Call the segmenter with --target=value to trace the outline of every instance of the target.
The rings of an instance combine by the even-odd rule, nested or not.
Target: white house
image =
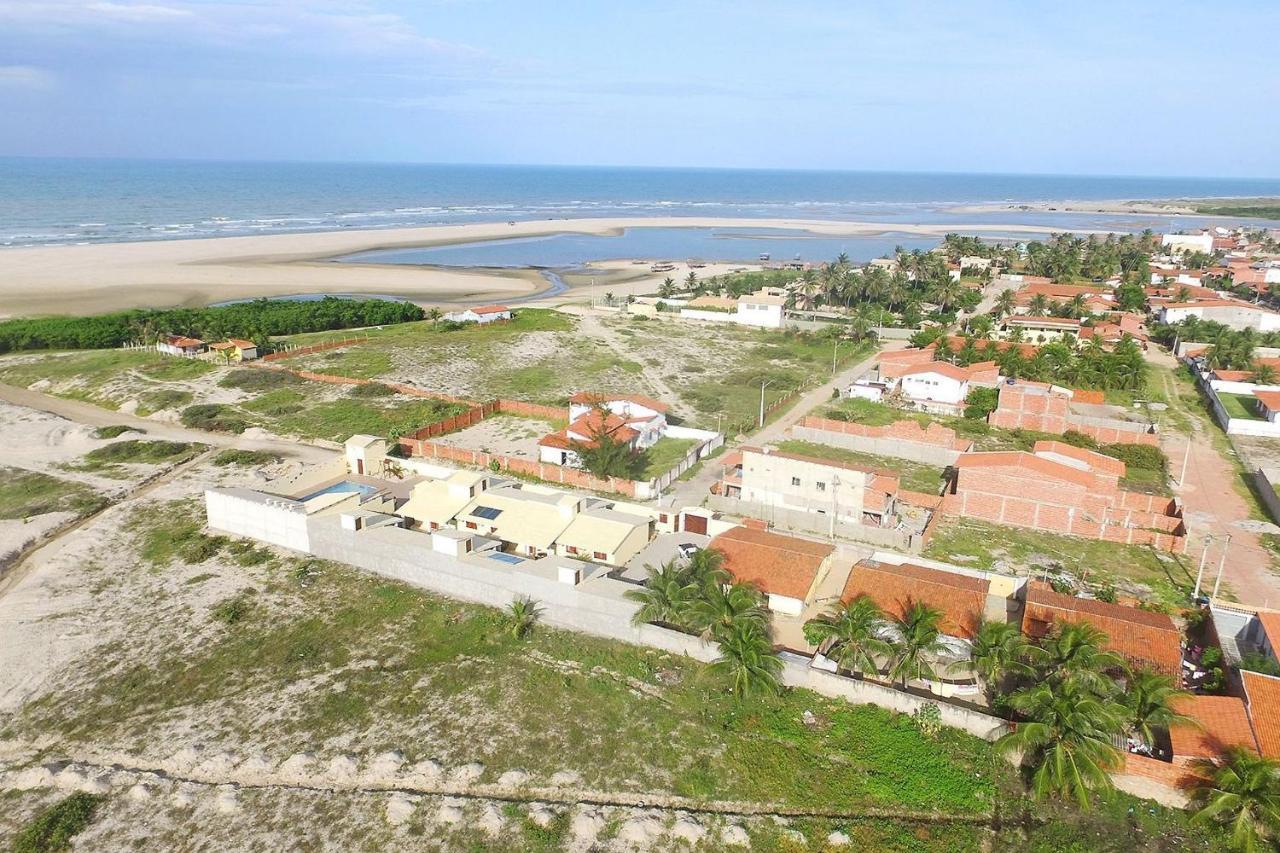
[[[455,322],[484,324],[512,319],[513,315],[512,309],[503,305],[487,305],[444,314],[443,319]]]
[[[545,463],[573,467],[581,467],[581,460],[577,453],[577,448],[582,446],[595,447],[600,435],[607,435],[616,442],[625,444],[634,450],[643,450],[639,443],[642,434],[640,430],[631,426],[627,419],[604,409],[592,408],[587,413],[572,421],[567,428],[545,435],[539,442],[539,459]]]
[[[1161,246],[1173,252],[1201,252],[1209,255],[1213,250],[1213,234],[1206,233],[1202,234],[1162,234]]]
[[[613,395],[588,392],[578,392],[569,399],[569,421],[573,422],[586,415],[596,408],[602,408],[626,420],[629,425],[641,431],[640,447],[647,447],[655,443],[667,426],[666,415],[670,406],[655,399],[641,395]]]
[[[1190,317],[1216,322],[1236,330],[1251,328],[1264,332],[1280,330],[1280,314],[1255,304],[1233,299],[1207,299],[1184,303],[1169,303],[1159,307],[1160,322],[1167,324],[1176,324]]]
[[[904,396],[922,408],[928,409],[930,403],[941,404],[947,407],[958,407],[964,403],[973,385],[995,386],[999,379],[998,367],[992,362],[985,362],[963,367],[940,361],[935,361],[910,367],[896,378],[896,386]]]
[[[1256,390],[1252,393],[1257,400],[1259,413],[1268,421],[1273,424],[1280,423],[1280,392],[1274,391],[1260,391]]]
[[[784,327],[786,296],[777,288],[766,288],[756,293],[739,297],[735,316],[738,323],[766,328],[780,329]]]
[[[162,353],[181,356],[198,354],[206,349],[206,344],[203,340],[177,335],[163,335],[156,344],[157,351]]]

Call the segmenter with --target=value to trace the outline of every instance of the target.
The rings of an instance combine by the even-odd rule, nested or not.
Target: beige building
[[[423,481],[413,486],[409,499],[398,511],[412,526],[431,531],[438,530],[450,524],[456,516],[487,488],[490,479],[488,475],[479,472],[459,470],[444,479]]]
[[[725,474],[721,482],[721,495],[771,507],[835,516],[839,520],[862,524],[882,525],[893,517],[899,482],[894,472],[785,452],[767,446],[763,448],[746,447],[724,458]]]
[[[573,521],[585,499],[580,496],[532,484],[522,483],[504,483],[486,489],[460,511],[455,518],[455,526],[459,529],[502,540],[510,545],[513,552],[525,556],[540,557],[552,553],[556,541]]]
[[[600,501],[578,513],[555,542],[555,554],[621,567],[641,552],[651,540],[655,532],[656,514],[643,507]]]

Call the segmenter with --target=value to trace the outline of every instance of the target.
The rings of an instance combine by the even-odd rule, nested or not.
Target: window
[[[660,523],[664,523],[664,524],[669,522],[669,515],[665,513],[660,513],[659,517]]]
[[[791,477],[791,484],[793,487],[797,487],[801,485],[800,478],[796,477]]]
[[[603,552],[595,551],[593,554],[594,559],[603,561],[607,559],[607,555]]]
[[[817,491],[821,492],[825,492],[826,488],[826,482],[816,481],[815,484]]]
[[[477,522],[467,521],[466,520],[465,525],[468,529],[474,530],[478,528]]]
[[[566,549],[567,553],[571,555],[576,555],[579,553],[579,549],[575,546],[567,546]]]

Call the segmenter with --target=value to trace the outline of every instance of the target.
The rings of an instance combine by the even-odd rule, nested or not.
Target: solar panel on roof
[[[501,514],[502,510],[496,508],[485,506],[478,506],[472,513],[474,516],[488,520],[494,520]]]

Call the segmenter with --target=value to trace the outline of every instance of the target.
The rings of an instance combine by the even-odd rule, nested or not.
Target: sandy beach
[[[1055,212],[1156,215],[1167,216],[1188,215],[1207,216],[1198,213],[1187,198],[1166,200],[1068,200],[1025,202],[991,203],[960,205],[951,208],[952,212],[964,214],[983,214],[1007,212]]]
[[[1060,229],[1016,223],[961,225],[919,225],[792,219],[742,219],[690,217],[652,217],[488,223],[385,230],[367,230],[87,245],[14,248],[0,251],[0,316],[55,314],[91,314],[136,307],[196,306],[224,300],[316,293],[374,293],[401,296],[424,305],[446,306],[500,301],[518,304],[548,290],[549,284],[534,270],[448,269],[395,265],[332,263],[327,258],[376,249],[457,244],[485,240],[570,233],[605,235],[636,227],[721,227],[799,229],[826,236],[870,236],[893,233],[940,237],[947,232],[1047,234]],[[571,295],[586,284],[579,278],[571,282]],[[688,272],[682,267],[670,275],[681,277]]]

